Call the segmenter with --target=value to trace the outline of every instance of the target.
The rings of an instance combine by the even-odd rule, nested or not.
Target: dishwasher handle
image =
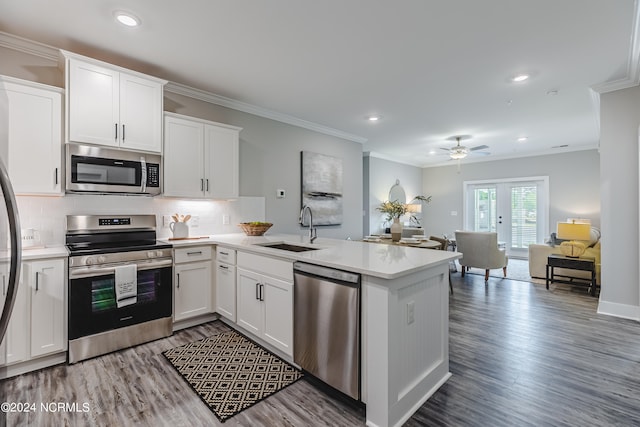
[[[356,285],[360,283],[360,274],[344,271],[318,265],[299,262],[294,262],[293,268],[295,273],[301,273],[318,277],[324,279],[335,281],[338,281],[349,284]]]

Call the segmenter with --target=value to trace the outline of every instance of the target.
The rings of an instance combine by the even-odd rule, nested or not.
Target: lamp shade
[[[561,239],[570,240],[590,240],[591,227],[589,223],[559,222],[557,224],[557,237]]]
[[[421,213],[421,204],[407,204],[406,207],[408,213]]]

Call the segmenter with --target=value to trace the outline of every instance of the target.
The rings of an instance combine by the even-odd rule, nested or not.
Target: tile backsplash
[[[70,194],[62,197],[17,196],[21,227],[38,229],[42,243],[48,246],[65,245],[66,215],[98,214],[156,214],[158,238],[171,237],[171,230],[163,224],[163,215],[188,214],[198,217],[198,226],[190,225],[190,236],[195,236],[215,234],[236,233],[241,231],[236,225],[240,222],[265,219],[265,197],[243,197],[230,201],[187,200],[157,197],[153,198],[137,196]],[[229,224],[222,224],[227,215]]]

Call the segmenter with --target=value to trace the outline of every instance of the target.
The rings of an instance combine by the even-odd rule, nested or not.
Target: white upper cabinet
[[[204,142],[205,174],[205,197],[209,198],[230,199],[239,197],[239,130],[207,124],[204,126],[205,138]]]
[[[67,142],[76,142],[161,153],[162,147],[163,87],[166,81],[98,61],[62,51],[66,72],[67,104],[66,108]]]
[[[165,196],[174,196],[196,198],[203,197],[204,162],[202,157],[203,149],[203,126],[199,123],[177,117],[167,117],[165,119],[165,128],[164,135],[165,139],[164,158],[164,181],[163,192]]]
[[[165,113],[164,158],[164,196],[215,199],[232,199],[239,197],[239,133],[242,128],[193,118],[172,113]]]
[[[59,195],[63,194],[62,177],[62,89],[13,78],[0,76],[0,96],[6,96],[8,104],[8,159],[4,159],[16,194]]]

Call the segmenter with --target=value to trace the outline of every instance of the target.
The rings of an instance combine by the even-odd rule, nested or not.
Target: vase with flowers
[[[393,201],[386,201],[381,203],[376,209],[386,215],[386,221],[393,221],[391,228],[392,241],[396,242],[400,240],[402,232],[403,226],[400,221],[400,217],[406,214],[409,209],[407,204],[395,200]],[[426,197],[424,196],[417,196],[411,201],[418,200],[427,203],[431,202],[431,196]]]

